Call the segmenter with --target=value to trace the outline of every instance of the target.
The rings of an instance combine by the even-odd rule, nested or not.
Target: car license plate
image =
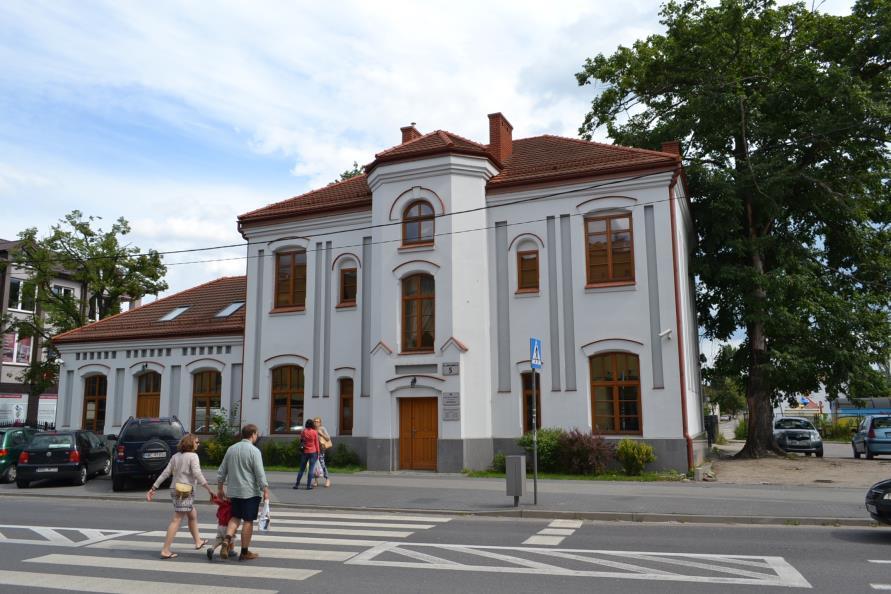
[[[150,452],[142,454],[144,459],[164,458],[166,456],[165,452]]]
[[[871,504],[867,504],[866,507],[867,511],[871,513],[875,514],[879,513],[876,506]]]
[[[58,472],[58,468],[56,467],[39,467],[35,470],[39,473],[44,472]]]

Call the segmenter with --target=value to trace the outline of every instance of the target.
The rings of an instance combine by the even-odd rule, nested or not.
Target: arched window
[[[421,245],[432,244],[434,240],[434,212],[432,206],[426,201],[421,200],[410,203],[405,209],[403,213],[403,245]]]
[[[158,417],[160,413],[160,398],[161,376],[158,372],[149,371],[138,376],[137,387],[137,396],[136,417]]]
[[[195,373],[193,377],[192,433],[210,433],[213,415],[219,414],[221,407],[221,392],[222,374],[214,369]]]
[[[304,420],[304,369],[295,365],[287,365],[272,369],[272,421],[271,425],[273,433],[290,433],[298,431],[302,427]]]
[[[640,374],[639,369],[639,359],[637,355],[625,353],[605,353],[589,357],[591,386],[592,428],[596,431],[607,433],[624,433],[641,434]]]
[[[301,309],[305,307],[306,293],[307,265],[306,252],[303,248],[298,250],[276,253],[275,290],[275,308],[296,309]]]
[[[82,428],[88,430],[99,433],[103,432],[105,422],[107,387],[107,377],[104,375],[93,375],[84,379],[84,398]]]
[[[432,275],[421,273],[402,278],[402,351],[427,352],[433,351],[435,335],[435,281]]]
[[[537,249],[517,250],[517,292],[522,293],[526,292],[530,293],[539,291],[539,253]]]

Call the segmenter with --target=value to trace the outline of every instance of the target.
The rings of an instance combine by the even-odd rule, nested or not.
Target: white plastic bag
[[[266,500],[261,510],[257,520],[258,524],[258,528],[260,532],[267,532],[269,528],[270,520],[270,511],[269,502],[270,501]]]

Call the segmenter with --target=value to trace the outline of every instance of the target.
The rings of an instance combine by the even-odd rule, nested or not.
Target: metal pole
[[[533,438],[533,468],[534,490],[534,505],[538,504],[538,491],[537,487],[538,475],[538,455],[537,432],[538,419],[537,412],[537,371],[533,368],[533,383],[532,404]]]

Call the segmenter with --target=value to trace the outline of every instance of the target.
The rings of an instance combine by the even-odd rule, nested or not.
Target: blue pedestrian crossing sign
[[[539,369],[542,367],[541,340],[537,338],[530,338],[530,356],[531,368],[535,369]]]

